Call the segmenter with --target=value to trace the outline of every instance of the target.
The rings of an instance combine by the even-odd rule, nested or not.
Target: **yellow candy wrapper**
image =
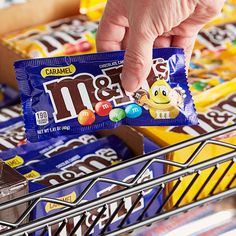
[[[80,3],[80,13],[83,14],[87,15],[90,19],[95,20],[100,20],[101,17],[104,11],[106,4],[107,0],[81,0]]]
[[[83,54],[92,53],[96,52],[95,41],[95,37],[98,25],[98,22],[88,21],[87,17],[77,16],[59,20],[45,25],[41,25],[23,30],[12,34],[7,35],[1,39],[4,44],[11,48],[23,57],[26,58],[54,57],[56,56],[75,55]]]
[[[231,81],[224,83],[202,93],[195,96],[194,99],[198,115],[199,125],[195,126],[188,127],[182,126],[184,127],[174,127],[165,129],[168,131],[179,133],[183,133],[188,134],[192,136],[196,136],[219,129],[232,124],[236,123],[236,79],[231,80]]]
[[[236,39],[236,27],[235,16],[234,19],[232,19],[227,22],[217,25],[211,25],[207,27],[206,27],[198,34],[197,41],[195,46],[195,50],[199,49],[202,50],[206,48],[211,51],[216,51],[225,50],[226,48],[226,44],[229,43],[234,43]]]

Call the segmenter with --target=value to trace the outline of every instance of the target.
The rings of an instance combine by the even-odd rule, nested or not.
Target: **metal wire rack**
[[[161,149],[155,152],[134,158],[106,169],[53,186],[4,203],[0,204],[0,211],[12,207],[28,202],[28,207],[15,223],[0,221],[0,225],[9,227],[8,229],[0,234],[5,236],[30,235],[83,235],[87,236],[92,234],[97,235],[121,235],[143,226],[148,226],[155,222],[167,219],[179,213],[185,212],[195,207],[203,205],[209,202],[216,201],[236,194],[236,145],[220,141],[214,138],[236,131],[236,124],[171,146],[169,146]],[[74,202],[69,202],[48,196],[51,194],[82,184],[83,182],[88,184]],[[26,221],[37,205],[44,203],[57,204],[61,209],[55,213],[26,222]],[[95,199],[83,201],[93,186],[100,182],[106,183],[114,186],[118,186],[117,190]],[[142,164],[140,171],[133,177],[132,181],[120,181],[107,177],[108,174],[117,172],[120,170],[134,166],[137,164]],[[227,152],[204,161],[195,162],[196,158],[204,149],[209,144],[227,148]],[[184,164],[159,157],[164,156],[193,145],[197,146]],[[176,167],[175,170],[157,177],[141,181],[140,180],[146,172],[153,164]],[[225,165],[224,171],[219,174],[216,181],[212,181],[217,171],[223,165]],[[225,179],[227,175],[229,179],[227,183],[222,190],[216,190]],[[194,195],[191,200],[186,200],[188,194],[193,188],[197,188]],[[145,204],[140,208],[140,203],[143,199],[146,193],[151,191],[149,198],[145,200]],[[108,218],[102,220],[104,215],[111,205],[113,206]],[[183,182],[188,183],[178,196],[176,194]],[[201,183],[197,181],[202,177],[205,170],[209,173]],[[133,198],[128,209],[124,207],[127,201]],[[210,192],[202,194],[210,182]],[[136,210],[139,205],[139,209],[134,218],[133,214]],[[90,212],[96,212],[92,218]],[[147,213],[152,209],[152,214]],[[185,178],[191,178],[186,182]],[[91,216],[88,224],[88,216]],[[175,195],[175,202],[172,201]]]

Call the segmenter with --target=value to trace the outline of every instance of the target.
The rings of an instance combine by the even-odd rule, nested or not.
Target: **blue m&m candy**
[[[134,118],[132,119],[140,117],[142,114],[142,109],[139,105],[135,104],[131,104],[129,105],[125,108],[126,117],[127,116],[129,118]]]

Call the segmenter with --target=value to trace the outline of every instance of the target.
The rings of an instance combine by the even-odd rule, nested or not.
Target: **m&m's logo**
[[[103,68],[101,74],[96,76],[89,73],[81,73],[71,77],[66,77],[45,82],[43,85],[45,92],[49,95],[54,111],[53,116],[56,123],[76,118],[80,124],[84,126],[93,124],[96,119],[95,112],[99,117],[109,116],[112,121],[117,122],[125,117],[124,112],[126,111],[121,111],[119,107],[133,104],[131,108],[128,112],[128,118],[138,118],[142,113],[139,107],[134,105],[135,99],[132,94],[125,91],[121,85],[121,76],[123,65],[116,66],[107,68]],[[143,87],[148,91],[155,81],[156,83],[157,77],[162,80],[169,81],[169,66],[167,61],[161,58],[159,58],[153,61],[153,65],[150,73]],[[44,68],[42,72],[43,76],[59,76],[65,73],[73,74],[75,71],[75,67],[71,65],[68,67],[48,68]]]

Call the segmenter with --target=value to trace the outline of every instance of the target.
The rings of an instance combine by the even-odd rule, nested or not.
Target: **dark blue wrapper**
[[[6,127],[5,122],[12,120],[11,121],[10,123],[12,123],[12,121],[16,120],[20,120],[21,118],[21,111],[22,113],[21,105],[19,104],[15,104],[17,105],[14,105],[6,107],[0,109],[0,128],[5,127]]]
[[[36,171],[39,176],[29,182],[30,193],[52,185],[75,178],[75,177],[82,176],[106,167],[117,161],[126,160],[134,156],[130,149],[120,139],[115,136],[109,136],[100,139],[90,144],[84,145],[56,156],[52,158],[18,168],[18,172],[25,175],[31,173],[37,176]],[[82,201],[86,201],[93,200],[98,198],[123,189],[123,187],[118,185],[102,182],[97,182],[84,197]],[[146,162],[134,165],[114,172],[103,177],[121,181],[130,182],[141,169]],[[66,189],[53,193],[46,197],[58,198],[66,200],[74,201],[91,181],[87,181]],[[40,202],[34,209],[31,214],[31,221],[63,210],[63,208],[55,204],[51,204],[47,202]],[[129,217],[127,223],[132,223],[136,222],[142,211],[148,204],[156,190],[158,189],[154,188],[148,191],[143,191],[143,196]],[[118,215],[109,226],[108,230],[114,230],[119,224],[136,199],[138,195],[135,194],[124,199],[125,203],[123,208],[119,211]],[[140,183],[155,178],[164,174],[164,168],[162,164],[153,163],[138,181]],[[108,208],[100,220],[96,225],[90,235],[99,235],[102,228],[113,212],[114,208],[118,206],[119,202],[115,202],[107,206]],[[99,207],[92,211],[88,211],[87,217],[82,226],[77,230],[76,235],[84,235],[84,234],[93,221],[94,217],[98,214],[101,209]],[[69,220],[61,235],[68,235],[79,220],[80,215]],[[153,216],[162,202],[162,193],[155,201],[155,208],[152,207],[146,211],[145,217]],[[144,151],[149,152],[157,150],[160,147],[146,138],[144,138]],[[54,234],[60,225],[60,223],[51,227],[51,233]],[[41,231],[38,231],[33,234],[36,236],[40,235]]]
[[[36,59],[19,61],[15,63],[15,69],[21,95],[27,139],[34,142],[43,140],[61,135],[68,135],[92,132],[97,130],[114,128],[120,125],[141,126],[167,126],[196,125],[197,121],[196,114],[192,98],[188,86],[186,75],[184,50],[179,48],[153,49],[153,63],[151,71],[147,79],[141,88],[136,93],[128,93],[122,88],[120,78],[123,65],[124,51],[101,53],[78,56]]]
[[[57,138],[51,139],[48,141],[44,141],[32,144],[33,143],[28,143],[15,148],[10,149],[4,152],[0,152],[0,158],[10,166],[13,168],[18,168],[24,165],[29,165],[30,163],[34,163],[50,158],[74,148],[75,148],[81,145],[90,143],[97,140],[98,134],[85,134],[83,135],[77,135],[61,136]]]
[[[15,104],[18,100],[19,102],[19,93],[15,90],[8,86],[4,84],[0,84],[0,108],[8,107],[10,105]]]

